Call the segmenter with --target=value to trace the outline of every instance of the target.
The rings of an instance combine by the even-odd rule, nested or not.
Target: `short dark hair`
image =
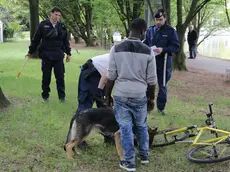
[[[61,14],[61,9],[57,7],[53,7],[55,8],[52,8],[51,12],[53,13],[56,12],[60,12]]]
[[[140,18],[137,18],[133,20],[131,24],[131,30],[142,31],[142,30],[146,30],[147,28],[147,24],[145,20]]]
[[[165,19],[166,15],[166,12],[162,9],[161,9],[157,10],[157,11],[154,15],[155,18],[160,18],[162,15]]]

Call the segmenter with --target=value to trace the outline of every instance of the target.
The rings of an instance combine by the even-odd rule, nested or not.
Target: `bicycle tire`
[[[210,159],[207,159],[203,158],[204,159],[199,159],[195,157],[192,156],[194,156],[193,154],[201,150],[201,149],[207,148],[210,147],[211,149],[212,145],[206,145],[204,146],[198,146],[189,150],[188,151],[186,156],[189,161],[196,163],[213,163],[222,162],[228,160],[230,160],[230,154],[224,157],[220,158],[216,157],[207,157],[207,156],[207,154],[210,154],[209,152],[206,152],[206,154],[205,154],[203,150],[202,151],[203,154],[206,155],[206,157],[207,158],[208,158]],[[230,143],[226,141],[224,141],[217,144],[218,145],[222,145],[227,144],[230,150]],[[214,158],[216,159],[211,159],[210,158]],[[213,147],[212,150],[214,151]]]
[[[188,138],[190,133],[187,130],[183,132],[179,132],[176,134],[181,133],[183,133],[182,136],[181,136],[175,140],[175,138],[170,141],[167,141],[170,139],[166,140],[166,139],[175,136],[173,135],[167,135],[169,136],[163,135],[167,132],[169,132],[177,129],[179,128],[173,128],[171,129],[167,129],[159,131],[158,131],[154,137],[154,139],[152,147],[162,147],[174,144],[178,141],[182,141]],[[157,138],[155,137],[159,136],[160,135],[164,136],[164,138],[165,140],[161,142],[156,142]]]

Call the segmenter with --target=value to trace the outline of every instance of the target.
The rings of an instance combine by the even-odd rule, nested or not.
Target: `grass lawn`
[[[94,132],[86,139],[90,147],[85,150],[78,149],[74,162],[67,160],[63,147],[70,121],[77,107],[77,90],[79,71],[79,66],[84,63],[87,59],[105,52],[104,50],[94,49],[79,49],[80,55],[73,51],[73,55],[70,63],[65,63],[66,100],[66,104],[60,104],[57,96],[55,79],[52,75],[50,103],[41,103],[41,60],[29,60],[19,79],[15,79],[17,74],[25,59],[24,56],[27,52],[29,43],[21,41],[16,42],[0,44],[0,72],[0,85],[4,93],[10,101],[11,105],[8,109],[0,110],[0,171],[33,171],[45,172],[50,171],[54,172],[59,171],[67,172],[71,171],[96,172],[118,172],[122,171],[118,165],[119,161],[114,145],[107,145],[103,143],[103,137],[99,134]],[[158,126],[160,130],[169,127],[179,127],[188,126],[193,124],[204,125],[206,117],[202,111],[203,108],[207,108],[210,101],[214,102],[214,116],[217,126],[222,129],[230,130],[230,111],[230,93],[229,84],[224,83],[223,77],[193,69],[193,72],[174,72],[173,76],[169,84],[169,98],[167,106],[167,116],[162,116],[154,110],[149,116],[148,120],[149,126]],[[172,146],[161,148],[155,148],[150,150],[150,165],[142,166],[137,160],[137,171],[146,172],[214,172],[220,171],[225,172],[229,171],[230,165],[230,161],[222,163],[207,165],[200,165],[189,162],[186,158],[186,153],[189,148],[189,144],[177,144]],[[209,80],[211,84],[206,84]]]

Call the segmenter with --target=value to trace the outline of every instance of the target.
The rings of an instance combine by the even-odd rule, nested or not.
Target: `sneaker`
[[[128,162],[124,160],[121,160],[119,166],[127,171],[132,172],[132,171],[136,171],[136,167],[135,164]]]
[[[148,164],[149,163],[149,159],[148,155],[140,155],[139,157],[141,161],[141,164],[145,165],[143,164]]]
[[[159,113],[163,115],[166,115],[166,112],[163,110],[158,110]]]

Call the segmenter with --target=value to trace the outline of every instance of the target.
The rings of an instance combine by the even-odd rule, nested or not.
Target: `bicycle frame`
[[[230,132],[214,128],[211,128],[207,126],[208,127],[203,127],[199,129],[199,131],[197,135],[193,141],[192,146],[205,145],[215,145],[225,140],[229,137],[230,137]],[[226,134],[223,136],[217,137],[217,138],[205,140],[201,142],[199,142],[199,140],[201,136],[204,131],[208,131],[206,130],[213,131],[219,133]]]
[[[208,118],[206,121],[207,126],[199,128],[198,129],[197,125],[194,125],[187,127],[180,128],[175,130],[171,131],[165,133],[165,136],[174,134],[178,133],[187,132],[185,131],[189,132],[189,137],[195,137],[195,139],[191,140],[180,141],[176,141],[176,143],[183,143],[181,142],[187,143],[191,143],[191,146],[194,147],[202,145],[212,145],[214,146],[223,141],[229,138],[230,138],[230,132],[223,130],[218,129],[216,128],[214,120],[212,116],[212,103],[210,103],[209,106],[210,113],[206,114]],[[202,137],[200,136],[206,131],[211,131],[212,134],[216,134],[216,138],[200,141],[198,140]],[[191,133],[190,134],[190,130],[194,130],[192,129],[197,129],[197,131],[195,134]],[[226,135],[224,135],[219,137],[218,135],[219,133],[224,134]]]

